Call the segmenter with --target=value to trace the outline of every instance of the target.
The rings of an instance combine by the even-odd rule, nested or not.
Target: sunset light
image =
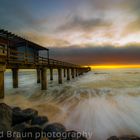
[[[121,69],[119,68],[123,69],[124,67],[124,69],[129,68],[140,68],[140,65],[91,65],[93,66],[89,66],[93,69]]]

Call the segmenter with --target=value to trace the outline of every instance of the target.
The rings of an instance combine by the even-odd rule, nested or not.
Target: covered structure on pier
[[[41,46],[37,44],[23,38],[5,30],[1,29],[0,30],[0,54],[2,55],[6,55],[6,59],[11,63],[16,61],[16,62],[29,64],[30,63],[36,63],[43,57],[47,59],[49,59],[49,49]],[[40,52],[44,51],[43,52],[47,51],[45,52],[47,53],[42,53],[46,55],[44,56],[42,56]]]

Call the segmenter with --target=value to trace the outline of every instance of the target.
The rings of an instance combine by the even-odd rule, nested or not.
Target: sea
[[[68,130],[75,130],[84,133],[91,134],[88,139],[91,140],[104,140],[112,136],[133,135],[140,136],[140,69],[93,69],[93,70],[78,77],[68,82],[64,77],[62,86],[58,84],[57,71],[54,71],[54,81],[50,81],[49,72],[48,73],[48,90],[44,91],[41,91],[41,85],[36,83],[36,71],[32,70],[19,70],[19,88],[15,89],[12,88],[12,75],[10,70],[5,72],[5,99],[0,101],[6,103],[11,106],[18,106],[22,108],[33,108],[38,110],[40,115],[47,116],[51,122],[58,122],[64,124]]]

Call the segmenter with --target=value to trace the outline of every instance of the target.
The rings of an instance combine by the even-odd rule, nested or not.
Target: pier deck
[[[85,67],[78,65],[61,61],[53,59],[50,58],[49,53],[49,49],[30,41],[25,39],[5,30],[1,29],[0,30],[0,98],[4,98],[4,73],[6,69],[12,69],[13,83],[13,88],[18,88],[18,70],[21,69],[36,69],[37,71],[37,83],[41,83],[41,87],[42,91],[47,89],[47,75],[46,70],[50,68],[50,80],[53,80],[53,69],[58,69],[58,80],[59,84],[62,84],[63,75],[62,74],[62,69],[64,73],[64,77],[68,76],[67,77],[67,80],[70,80],[70,75],[74,78],[77,76],[89,71],[90,71],[90,67]],[[70,69],[71,70],[71,74],[70,73]]]

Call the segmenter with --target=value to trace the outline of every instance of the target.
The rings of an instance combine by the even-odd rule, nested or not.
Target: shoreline
[[[52,140],[56,139],[63,140],[91,140],[90,137],[95,134],[93,134],[86,132],[81,133],[74,130],[67,130],[67,128],[62,124],[58,122],[50,122],[47,116],[41,116],[39,115],[37,110],[31,108],[27,108],[23,110],[19,107],[11,107],[6,104],[2,103],[0,103],[0,117],[1,115],[0,124],[0,139],[6,139],[4,138],[11,140]],[[124,136],[118,136],[120,137],[115,136],[111,136],[106,140],[140,140],[140,138],[136,136],[128,135]],[[87,138],[84,136],[89,136],[89,138]]]

